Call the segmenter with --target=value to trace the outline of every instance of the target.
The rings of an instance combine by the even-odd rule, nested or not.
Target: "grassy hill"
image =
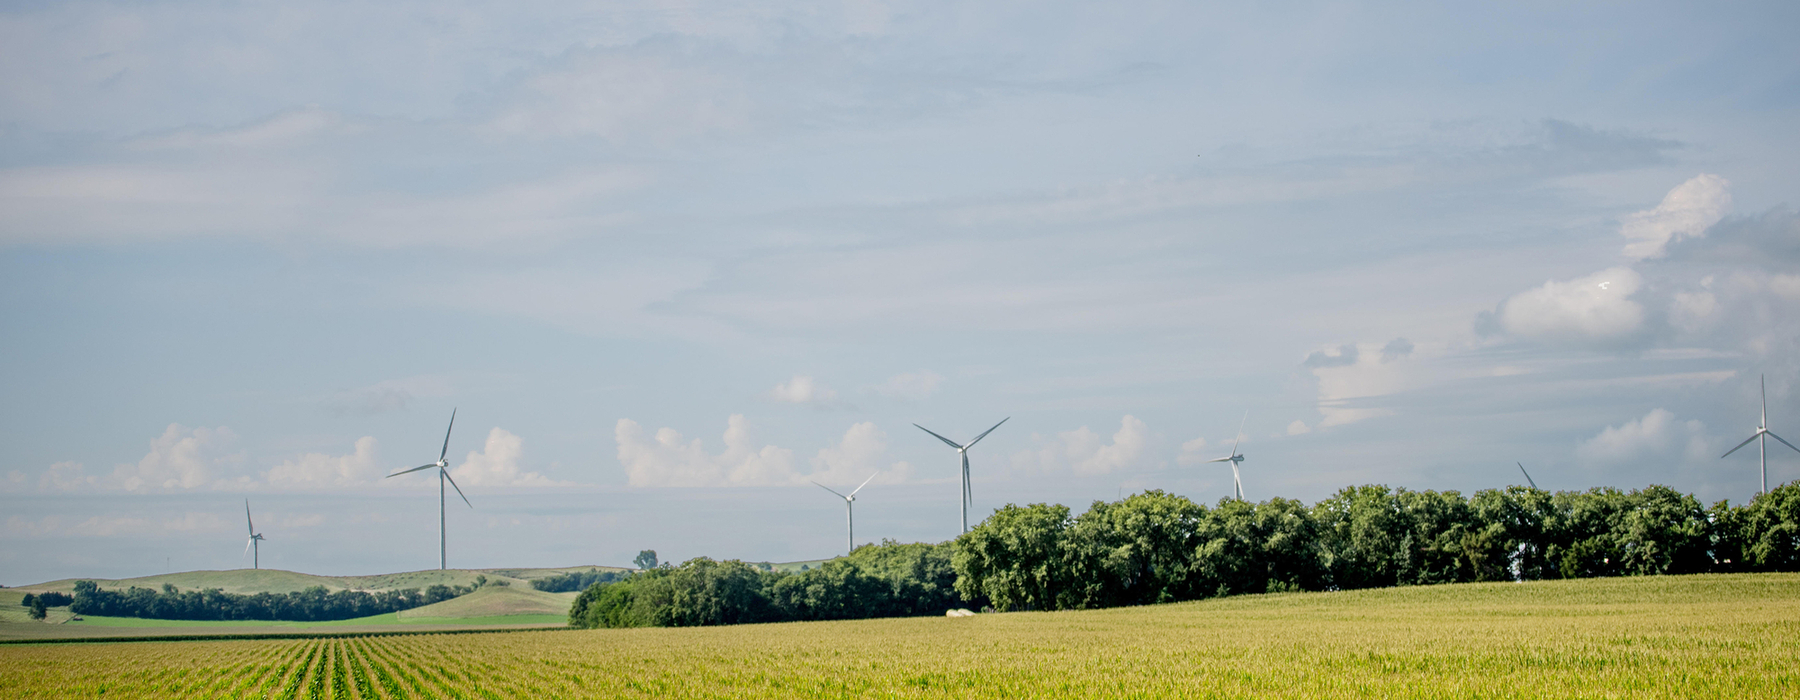
[[[400,628],[421,630],[524,625],[563,626],[576,593],[548,593],[531,588],[531,580],[580,571],[624,571],[618,567],[580,566],[559,568],[512,568],[457,570],[431,570],[360,576],[323,576],[278,570],[194,571],[124,579],[91,579],[107,590],[137,587],[160,589],[165,583],[186,591],[216,588],[234,594],[287,593],[321,585],[330,590],[378,591],[425,587],[436,584],[472,586],[483,576],[490,583],[467,595],[411,610],[359,619],[325,622],[216,621],[154,620],[89,616],[77,621],[67,607],[51,608],[45,621],[31,620],[20,603],[25,593],[72,592],[76,578],[0,590],[0,639],[100,637],[124,635],[267,634],[299,632],[377,631]]]
[[[578,593],[549,593],[522,586],[487,586],[467,595],[397,613],[399,620],[475,618],[522,615],[555,615],[559,621],[566,619],[570,607]]]

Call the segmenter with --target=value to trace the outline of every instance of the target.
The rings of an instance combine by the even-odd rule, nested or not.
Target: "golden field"
[[[632,697],[1420,697],[1800,697],[1800,574],[1758,574],[1598,579],[1510,584],[1479,584],[1239,597],[1169,605],[1103,610],[676,629],[576,630],[295,639],[12,645],[0,646],[0,697],[227,697],[410,698]]]

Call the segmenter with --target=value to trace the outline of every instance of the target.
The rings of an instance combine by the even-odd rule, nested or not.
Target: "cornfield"
[[[1543,697],[1800,697],[1800,574],[1603,579],[1522,584],[1484,584],[1244,597],[1126,609],[678,629],[646,629],[257,640],[19,645],[0,647],[0,697],[186,698],[857,697]]]

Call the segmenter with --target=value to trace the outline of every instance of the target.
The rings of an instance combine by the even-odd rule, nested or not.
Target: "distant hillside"
[[[449,600],[400,612],[397,617],[401,620],[410,620],[436,618],[475,618],[520,615],[549,615],[566,616],[578,593],[550,593],[515,584],[503,587],[490,586],[481,588],[472,593]]]
[[[229,593],[252,594],[261,592],[284,593],[303,590],[313,586],[323,586],[329,590],[355,590],[378,591],[408,588],[423,588],[435,584],[473,586],[479,575],[529,589],[529,580],[579,571],[625,571],[622,567],[579,566],[562,568],[512,568],[465,570],[430,570],[362,576],[323,576],[280,570],[257,570],[195,571],[122,579],[66,579],[13,588],[21,592],[72,591],[76,580],[92,580],[105,589],[136,587],[159,589],[167,583],[183,590],[219,589]]]

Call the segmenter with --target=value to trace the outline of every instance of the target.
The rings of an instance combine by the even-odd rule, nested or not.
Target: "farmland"
[[[242,697],[283,696],[371,698],[576,696],[607,697],[863,697],[1165,696],[1466,697],[1609,696],[1660,697],[1800,697],[1800,574],[1749,574],[1613,578],[1523,583],[1491,583],[1233,597],[1178,604],[1100,610],[715,627],[107,644],[0,646],[0,694],[9,697]]]
[[[498,585],[483,586],[472,593],[430,605],[370,617],[314,622],[246,620],[173,620],[87,615],[77,622],[67,606],[49,609],[46,621],[29,620],[19,603],[26,592],[72,591],[75,580],[54,581],[20,588],[0,590],[0,639],[67,639],[120,636],[223,634],[289,634],[301,632],[375,632],[385,630],[443,630],[462,627],[531,626],[562,626],[575,593],[549,593],[531,588],[530,580],[569,571],[596,569],[600,567],[579,567],[563,569],[434,570],[359,577],[331,577],[267,570],[201,571],[101,582],[107,588],[175,586],[184,590],[219,588],[233,593],[284,592],[320,585],[330,590],[371,589],[376,590],[433,585],[474,585],[479,575]]]

